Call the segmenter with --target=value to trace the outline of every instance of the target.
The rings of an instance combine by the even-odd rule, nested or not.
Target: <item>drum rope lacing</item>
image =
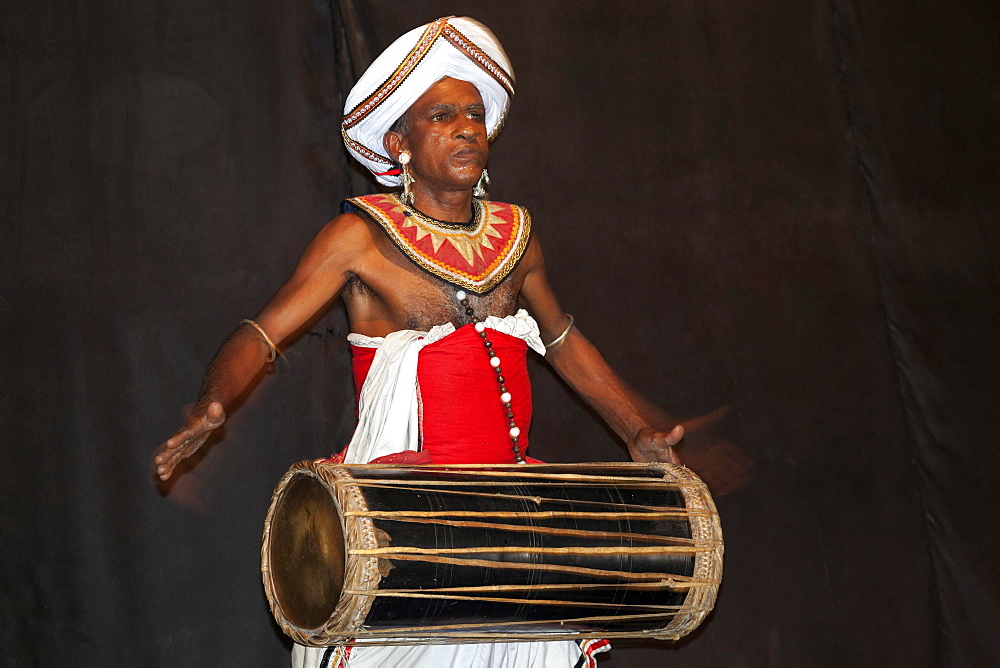
[[[496,375],[500,391],[500,399],[505,409],[509,427],[508,434],[512,442],[512,447],[517,463],[522,464],[526,463],[521,451],[519,444],[520,429],[517,425],[512,407],[512,396],[505,384],[505,379],[502,373],[500,358],[493,349],[493,344],[487,336],[485,323],[478,319],[473,308],[470,303],[467,293],[463,290],[456,290],[456,297],[460,305],[465,308],[465,313],[469,318],[483,342],[489,357],[489,362]]]

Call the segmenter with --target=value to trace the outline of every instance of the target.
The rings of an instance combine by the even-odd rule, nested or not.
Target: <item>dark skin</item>
[[[358,214],[342,214],[328,223],[308,246],[290,279],[275,294],[254,319],[277,345],[293,334],[338,295],[344,300],[352,331],[377,338],[402,329],[424,330],[447,321],[459,327],[470,321],[456,301],[454,288],[411,265],[374,222]],[[438,220],[465,222],[472,216],[472,190],[486,165],[489,149],[483,102],[476,87],[467,82],[445,77],[420,97],[407,111],[406,133],[388,132],[383,143],[390,156],[397,161],[401,152],[410,151],[415,207]],[[593,407],[626,444],[632,460],[680,463],[672,447],[684,436],[680,424],[667,432],[655,430],[642,416],[630,391],[576,326],[558,345],[547,351],[546,359],[566,382]],[[159,479],[167,480],[181,461],[195,453],[225,420],[225,407],[240,395],[264,366],[269,349],[258,331],[244,324],[226,341],[208,369],[200,398],[182,428],[162,446],[155,458]],[[544,343],[556,340],[569,323],[548,283],[542,250],[537,239],[532,239],[519,265],[488,296],[469,296],[477,317],[512,315],[520,304],[529,310],[537,321]]]

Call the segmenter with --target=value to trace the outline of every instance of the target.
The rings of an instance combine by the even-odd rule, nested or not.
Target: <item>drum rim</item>
[[[676,480],[684,496],[686,508],[706,513],[696,513],[688,519],[694,541],[717,545],[713,551],[696,553],[693,577],[697,580],[711,583],[715,586],[699,588],[689,592],[684,605],[694,611],[675,615],[669,624],[662,628],[648,633],[651,637],[662,640],[677,640],[697,628],[714,608],[722,578],[724,546],[720,519],[713,499],[706,484],[692,471],[686,467],[667,463],[658,463],[658,467]]]
[[[322,466],[323,461],[307,460],[296,464],[284,475],[275,489],[265,521],[261,551],[261,572],[266,595],[272,614],[284,633],[300,644],[316,647],[326,646],[360,631],[375,599],[372,595],[362,594],[342,595],[329,618],[323,625],[313,628],[300,627],[292,623],[286,616],[276,595],[270,560],[271,528],[273,519],[283,494],[293,480],[303,476],[310,477],[320,482],[330,495],[337,508],[346,545],[357,545],[369,549],[378,547],[374,524],[370,518],[357,516],[350,513],[368,510],[362,494],[352,482],[353,478],[342,466]],[[349,553],[346,554],[342,591],[359,592],[376,590],[381,579],[377,558]]]

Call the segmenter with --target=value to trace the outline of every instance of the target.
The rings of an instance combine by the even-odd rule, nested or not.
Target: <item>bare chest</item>
[[[523,272],[516,268],[494,289],[482,296],[468,292],[470,315],[459,302],[456,287],[418,267],[398,250],[384,235],[374,236],[373,252],[348,280],[342,295],[353,331],[377,337],[401,329],[427,330],[434,326],[448,322],[458,327],[471,322],[473,316],[481,320],[489,315],[503,317],[515,313],[518,308],[518,295],[524,279]]]

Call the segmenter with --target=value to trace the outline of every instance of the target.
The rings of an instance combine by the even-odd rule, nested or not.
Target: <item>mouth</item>
[[[482,153],[478,148],[472,147],[464,147],[452,154],[452,157],[461,161],[471,161],[480,159]]]

